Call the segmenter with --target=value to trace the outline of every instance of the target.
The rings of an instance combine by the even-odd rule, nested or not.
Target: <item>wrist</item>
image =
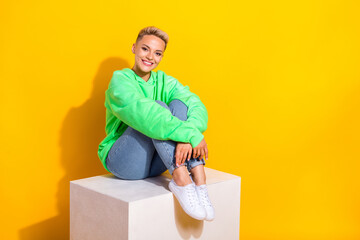
[[[202,140],[203,140],[204,136],[200,131],[197,131],[197,134],[193,136],[190,140],[190,143],[194,149]]]

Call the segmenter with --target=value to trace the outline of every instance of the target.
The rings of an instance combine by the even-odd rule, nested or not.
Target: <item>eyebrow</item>
[[[150,48],[148,45],[144,44],[142,45],[144,45],[149,48]],[[155,50],[158,51],[163,52],[160,50]]]

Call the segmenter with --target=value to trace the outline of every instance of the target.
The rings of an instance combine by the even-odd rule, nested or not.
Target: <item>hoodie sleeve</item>
[[[169,102],[175,99],[181,100],[188,108],[188,116],[187,121],[194,125],[202,134],[207,128],[208,118],[208,114],[207,110],[205,106],[197,95],[191,92],[190,91],[188,86],[184,86],[176,79],[170,76],[167,76],[169,85],[171,86],[171,90],[169,94]]]
[[[149,137],[160,140],[172,140],[178,142],[188,142],[194,147],[198,145],[204,137],[201,132],[194,127],[190,122],[183,121],[172,115],[170,111],[162,106],[152,99],[144,96],[136,82],[132,79],[120,71],[115,71],[109,84],[109,86],[105,93],[105,106],[112,111],[114,115],[127,125],[135,129]]]

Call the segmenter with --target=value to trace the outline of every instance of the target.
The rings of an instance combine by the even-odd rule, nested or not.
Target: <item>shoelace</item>
[[[195,200],[197,196],[196,195],[196,191],[193,186],[189,186],[185,188],[186,190],[187,195],[190,202],[190,205],[192,209],[194,206]]]
[[[207,206],[211,207],[212,205],[209,198],[206,185],[200,185],[202,186],[197,186],[198,190],[201,203],[205,206]]]

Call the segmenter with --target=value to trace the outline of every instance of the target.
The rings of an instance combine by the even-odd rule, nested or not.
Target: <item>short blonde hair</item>
[[[144,35],[153,35],[160,38],[161,39],[165,42],[165,46],[164,51],[166,48],[167,44],[169,40],[169,38],[168,34],[158,28],[154,26],[148,26],[150,27],[146,27],[142,29],[141,29],[137,37],[136,42],[136,43],[142,39]]]

